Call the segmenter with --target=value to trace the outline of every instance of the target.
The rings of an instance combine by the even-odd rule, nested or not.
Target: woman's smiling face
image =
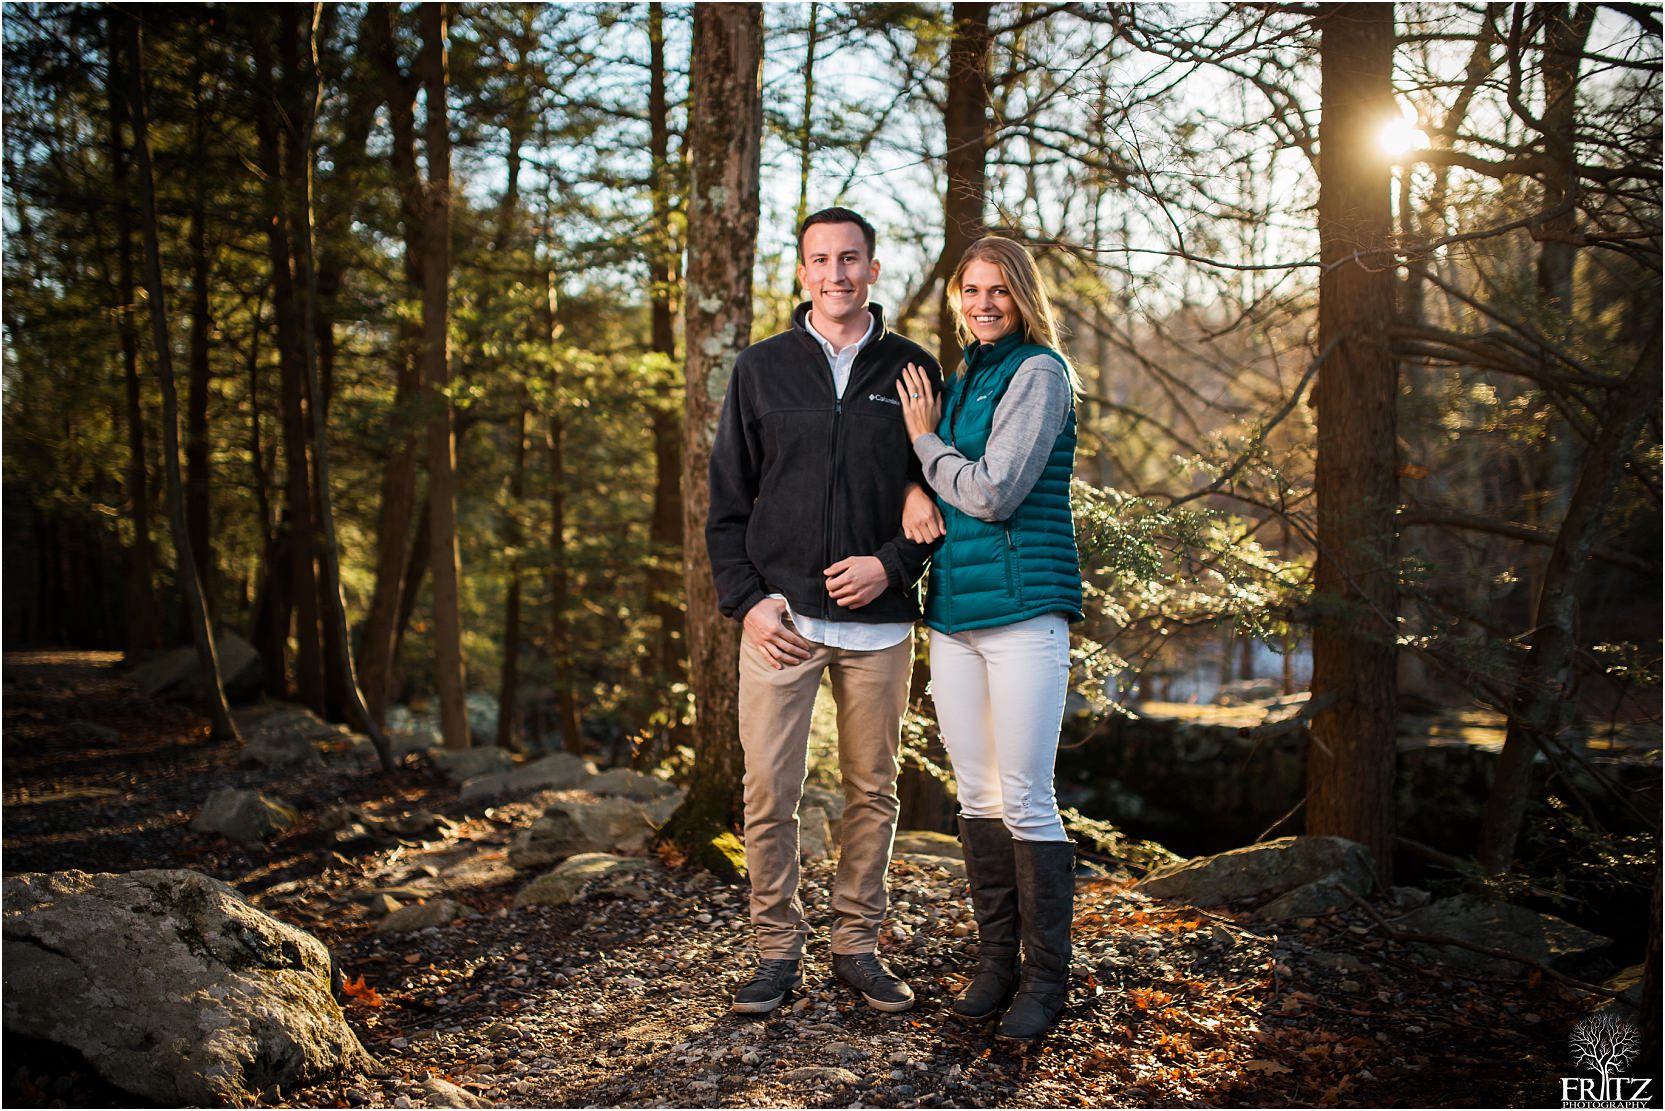
[[[1021,320],[1016,302],[1007,286],[1006,280],[999,265],[977,258],[965,266],[961,276],[961,312],[967,328],[980,343],[993,343],[1017,329]]]

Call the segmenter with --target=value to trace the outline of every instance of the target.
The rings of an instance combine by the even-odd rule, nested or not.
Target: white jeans
[[[930,640],[931,685],[940,731],[956,777],[961,815],[970,818],[1000,818],[1017,841],[1068,841],[1058,812],[1054,784],[1054,766],[1069,675],[1068,621],[1063,614],[1048,614],[1008,625],[950,634],[932,630]]]

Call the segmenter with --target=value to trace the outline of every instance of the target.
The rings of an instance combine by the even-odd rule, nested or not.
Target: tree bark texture
[[[421,8],[421,70],[426,102],[425,137],[428,179],[426,183],[424,223],[422,376],[426,390],[432,592],[435,662],[442,731],[446,748],[467,748],[470,743],[465,697],[466,687],[461,640],[460,589],[461,571],[456,522],[455,448],[452,403],[449,396],[448,302],[450,267],[450,145],[448,103],[448,4],[429,2]]]
[[[736,355],[749,343],[752,318],[752,278],[758,220],[761,131],[762,8],[745,4],[713,3],[695,7],[689,139],[690,187],[683,464],[684,512],[684,566],[691,682],[697,711],[693,732],[695,763],[686,800],[667,826],[667,835],[697,852],[709,840],[735,827],[742,818],[743,757],[738,738],[738,676],[739,624],[720,617],[703,535],[709,504],[708,460]]]
[[[1396,695],[1396,371],[1389,338],[1394,306],[1393,270],[1387,255],[1354,256],[1388,246],[1391,233],[1389,165],[1376,140],[1382,123],[1396,113],[1391,87],[1394,29],[1392,4],[1326,4],[1321,10],[1321,168],[1318,206],[1321,264],[1318,342],[1322,351],[1337,343],[1320,373],[1317,389],[1317,617],[1314,633],[1313,698],[1334,697],[1334,704],[1314,717],[1308,760],[1307,833],[1343,836],[1364,844],[1375,856],[1378,882],[1387,885],[1392,871]]]
[[[195,644],[203,687],[208,699],[213,739],[241,740],[231,717],[222,686],[213,634],[191,551],[179,454],[179,409],[174,380],[165,291],[162,278],[154,178],[147,132],[147,115],[144,94],[141,33],[137,19],[130,17],[127,28],[127,85],[145,252],[145,279],[163,403],[164,458],[170,513],[178,559],[177,576],[181,583],[187,610],[187,622]]]
[[[948,302],[946,281],[968,246],[983,234],[987,193],[986,162],[989,143],[988,114],[990,106],[989,77],[992,41],[988,3],[957,2],[953,6],[954,28],[949,50],[949,67],[944,118],[947,145],[944,244],[938,268],[944,279],[938,326],[939,362],[945,374],[951,373],[961,360],[961,346]]]
[[[1570,696],[1570,672],[1579,646],[1576,634],[1577,589],[1629,457],[1650,416],[1657,413],[1661,396],[1661,334],[1658,322],[1630,374],[1610,394],[1600,419],[1598,435],[1587,451],[1569,501],[1569,508],[1545,566],[1522,665],[1515,679],[1507,734],[1483,817],[1477,858],[1483,869],[1496,874],[1511,866],[1532,783],[1532,765],[1538,752],[1552,753]]]
[[[650,531],[651,561],[648,575],[649,607],[657,627],[656,662],[662,684],[683,679],[683,644],[686,634],[680,587],[682,546],[681,415],[677,403],[674,375],[667,371],[656,387],[650,418],[654,445],[655,487]],[[676,356],[674,325],[678,256],[672,225],[672,185],[679,175],[669,156],[670,113],[667,92],[662,8],[656,4],[649,11],[650,63],[649,118],[653,184],[653,230],[650,266],[651,336],[652,350],[673,364]]]
[[[132,62],[123,58],[125,33],[117,24],[124,18],[113,9],[106,9],[109,22],[109,65],[107,89],[116,222],[118,274],[115,312],[122,355],[128,457],[125,495],[134,533],[124,573],[125,650],[130,661],[160,646],[161,618],[155,588],[155,555],[151,537],[150,504],[137,330],[134,321],[134,281],[128,180],[128,154],[122,132],[130,126],[121,67]]]
[[[360,647],[360,674],[370,718],[382,725],[390,701],[413,516],[417,509],[417,476],[420,446],[414,415],[421,388],[419,357],[422,349],[422,324],[409,319],[400,325],[395,397],[389,421],[390,453],[382,475],[376,539],[375,580]],[[417,168],[415,110],[417,83],[401,70],[395,53],[390,5],[371,4],[366,12],[366,47],[379,75],[391,133],[391,162],[398,187],[400,224],[404,240],[403,274],[407,298],[420,302],[422,292],[423,225],[422,190]]]
[[[306,318],[302,333],[317,484],[315,496],[319,545],[319,586],[322,605],[328,673],[335,696],[330,699],[350,725],[368,734],[385,771],[394,767],[390,746],[377,723],[370,719],[354,672],[345,603],[342,597],[338,538],[334,520],[329,464],[329,447],[317,342],[319,294],[315,247],[316,230],[312,143],[323,94],[322,76],[318,72],[318,18],[322,8],[315,6],[308,36],[314,85],[303,133],[294,136],[293,148],[301,162],[294,234],[301,247],[301,268],[307,279],[305,290]]]
[[[210,263],[206,232],[208,175],[202,172],[191,175],[187,245],[190,262],[190,326],[188,344],[188,384],[185,443],[185,478],[186,514],[197,571],[213,614],[214,565],[211,538],[211,485],[208,425],[209,396],[211,384],[209,337],[212,328],[209,293]],[[207,129],[204,83],[199,62],[193,74],[192,150],[198,167],[205,165],[207,157]]]
[[[546,570],[550,596],[550,630],[549,653],[557,702],[558,725],[566,752],[582,754],[584,747],[574,681],[574,664],[569,625],[570,588],[565,531],[567,496],[565,466],[564,421],[560,399],[560,374],[558,286],[555,270],[545,271],[544,334],[551,355],[549,389],[552,398],[546,426],[546,448],[549,458],[550,555]]]
[[[523,540],[520,516],[525,495],[525,482],[528,442],[529,398],[524,383],[520,389],[513,435],[515,462],[511,478],[509,511],[505,516],[505,546],[510,552],[509,585],[506,591],[502,657],[499,688],[499,712],[496,745],[506,748],[513,746],[518,721],[518,692],[522,596],[522,568],[519,550]]]
[[[280,81],[274,71],[270,38],[274,24],[257,16],[251,20],[250,34],[262,88],[256,96],[256,118],[263,186],[274,312],[277,329],[281,387],[282,435],[286,466],[285,495],[294,618],[296,692],[300,701],[320,714],[326,713],[323,642],[319,608],[308,422],[305,411],[306,378],[301,312],[288,219],[289,162],[283,146],[292,139],[283,121],[297,110],[290,95],[293,75],[285,73]],[[279,40],[299,35],[298,12],[280,10],[275,23]]]

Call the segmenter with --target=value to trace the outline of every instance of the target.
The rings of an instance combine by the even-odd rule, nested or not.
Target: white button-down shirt
[[[873,651],[892,647],[911,635],[912,622],[892,622],[873,624],[859,622],[817,619],[793,612],[788,602],[788,612],[797,631],[807,639],[828,647],[860,651]],[[815,329],[812,312],[805,318],[806,329],[819,344],[828,360],[836,397],[841,399],[848,384],[853,363],[859,353],[873,338],[876,330],[876,321],[870,313],[868,329],[861,339],[839,350]],[[770,597],[783,598],[778,593]]]

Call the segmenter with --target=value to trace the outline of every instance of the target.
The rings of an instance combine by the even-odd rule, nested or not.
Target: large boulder
[[[564,861],[551,871],[531,882],[514,897],[515,908],[531,906],[562,906],[581,900],[588,894],[605,887],[609,882],[616,883],[629,875],[651,866],[651,862],[642,858],[630,858],[599,852],[577,855]]]
[[[377,925],[377,933],[409,933],[432,927],[445,927],[458,918],[469,915],[468,908],[449,898],[436,898],[425,902],[395,908]]]
[[[463,802],[483,801],[495,798],[523,796],[542,790],[566,790],[578,787],[597,774],[595,766],[589,761],[568,752],[552,754],[513,770],[486,774],[473,778],[463,783],[460,798]]]
[[[245,741],[239,762],[271,768],[320,765],[323,760],[320,748],[346,749],[365,740],[343,725],[326,722],[307,707],[285,702],[248,708],[236,715],[239,731]]]
[[[541,867],[584,853],[628,853],[645,851],[658,829],[643,804],[630,799],[615,797],[578,796],[553,801],[531,828],[517,835],[509,850],[509,863],[519,869]]]
[[[4,879],[4,1027],[7,1032],[75,1048],[107,1081],[162,1105],[245,1104],[270,1085],[298,1088],[374,1064],[344,1020],[331,991],[331,956],[320,941],[249,906],[233,888],[196,872],[151,870],[120,875],[71,872],[21,875]]]
[[[1217,905],[1239,900],[1268,899],[1322,880],[1343,884],[1360,895],[1368,893],[1375,872],[1371,855],[1363,845],[1342,838],[1323,836],[1288,837],[1185,861],[1155,870],[1137,885],[1147,895],[1200,906]]]
[[[153,655],[131,670],[128,676],[145,698],[190,700],[203,698],[205,693],[195,647],[186,645]],[[264,682],[260,655],[249,642],[234,633],[222,631],[214,637],[222,687],[229,702],[246,702],[259,697]]]
[[[513,760],[509,750],[489,744],[462,749],[448,749],[436,753],[431,757],[434,764],[451,782],[459,784],[483,775],[506,772],[513,768]]]
[[[294,824],[299,815],[285,803],[267,798],[254,789],[228,788],[218,789],[210,795],[190,827],[197,832],[217,834],[238,842],[255,843]]]
[[[1464,894],[1437,900],[1391,921],[1395,930],[1458,940],[1539,962],[1569,973],[1580,971],[1581,963],[1611,947],[1612,940],[1557,918],[1504,902]],[[1526,965],[1481,954],[1459,946],[1439,945],[1433,947],[1444,961],[1492,976],[1526,975],[1531,971]]]
[[[666,780],[624,768],[613,768],[599,774],[583,783],[582,788],[590,793],[601,795],[619,796],[644,801],[665,798],[678,793],[678,788]]]

